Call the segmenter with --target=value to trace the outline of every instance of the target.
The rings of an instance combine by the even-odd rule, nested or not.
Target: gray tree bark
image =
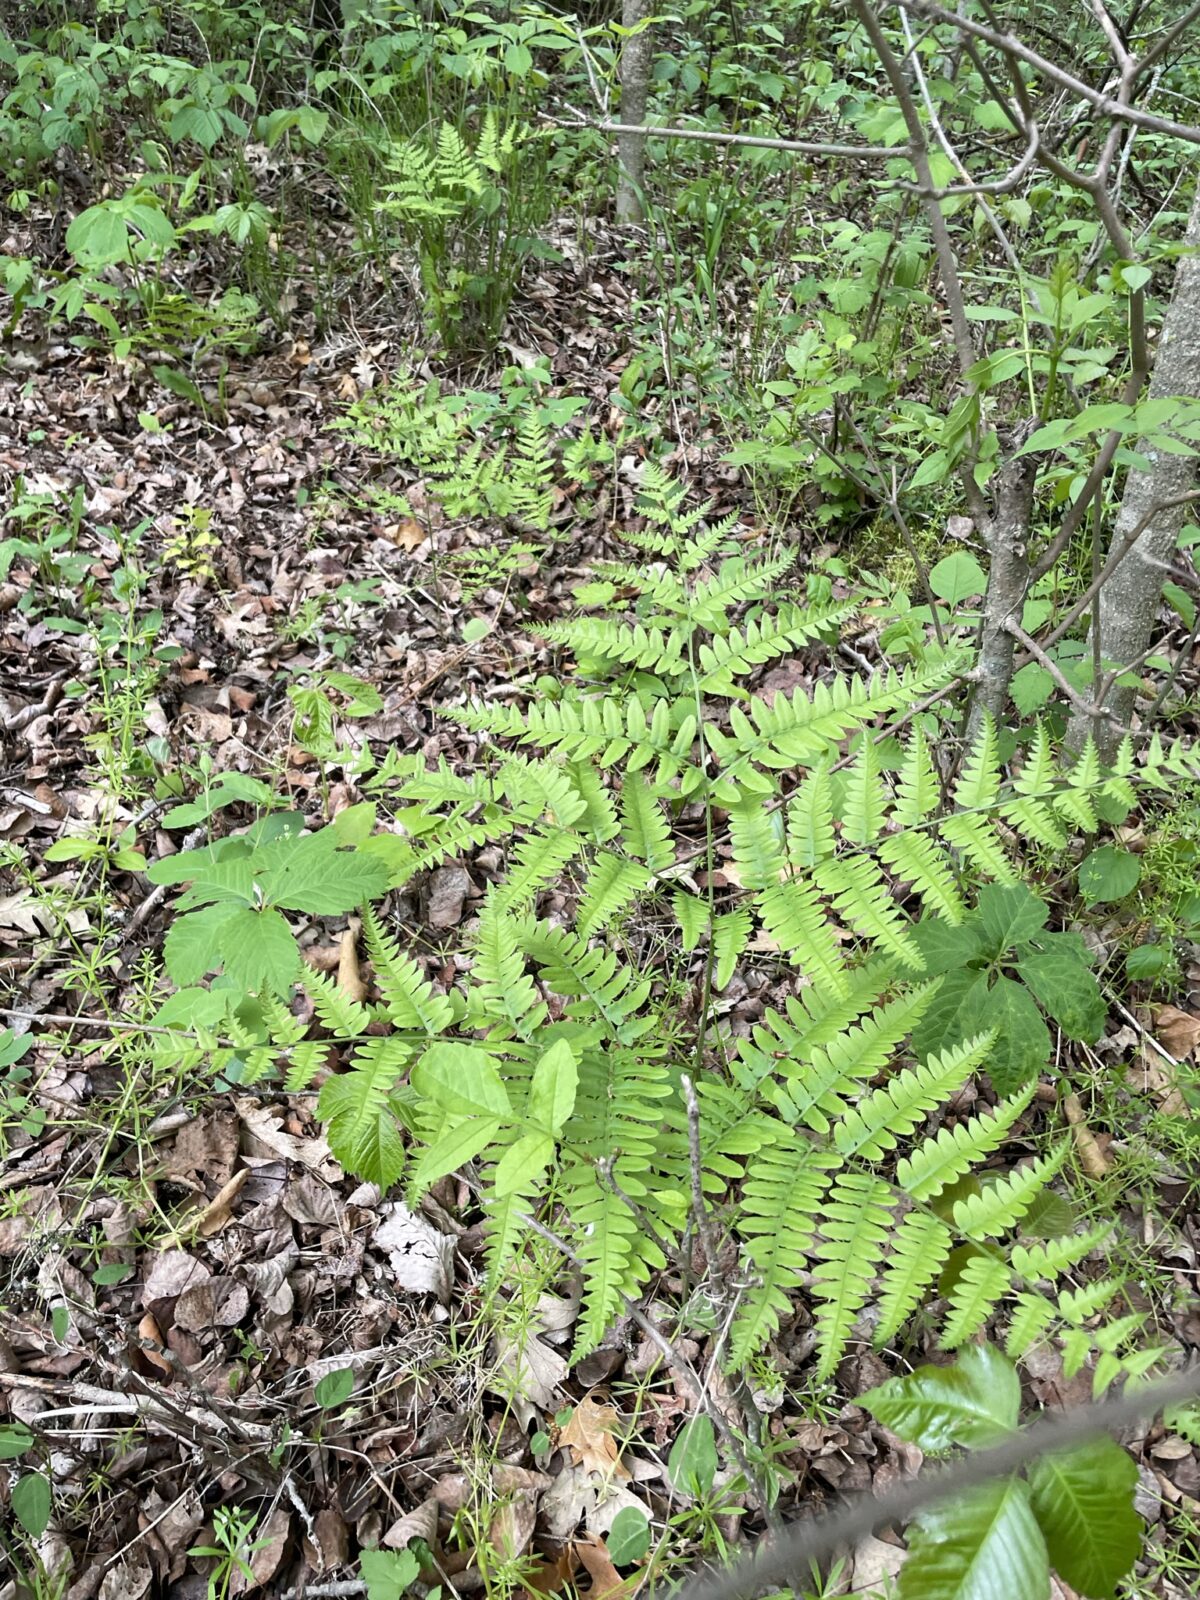
[[[968,747],[980,730],[985,712],[1002,726],[1013,672],[1016,639],[1009,629],[1010,621],[1020,624],[1026,595],[1032,578],[1028,547],[1037,469],[1034,457],[1012,457],[1005,463],[999,474],[994,511],[983,533],[990,559],[981,630],[980,651],[967,731]]]
[[[1139,441],[1138,449],[1154,463],[1150,471],[1131,469],[1127,478],[1110,548],[1115,554],[1132,538],[1136,541],[1101,589],[1099,600],[1100,642],[1104,659],[1123,665],[1136,662],[1150,644],[1164,584],[1163,564],[1171,562],[1187,507],[1179,504],[1156,511],[1159,505],[1188,492],[1196,484],[1197,458],[1161,453]],[[1148,392],[1149,399],[1183,396],[1200,398],[1200,255],[1193,253],[1179,259],[1171,302],[1164,318]],[[1094,727],[1092,720],[1077,712],[1069,729],[1068,742],[1078,749],[1092,732],[1103,755],[1112,756],[1121,730],[1109,721]],[[1136,689],[1116,685],[1106,702],[1126,727],[1131,719]],[[1199,185],[1183,242],[1194,252],[1200,249],[1200,190]]]
[[[652,30],[648,27],[623,41],[620,64],[621,97],[620,102],[620,120],[627,125],[644,125],[646,113],[653,55]],[[645,134],[624,133],[616,135],[619,170],[616,197],[616,217],[619,222],[627,223],[640,221],[643,215],[642,199],[645,162]],[[652,13],[650,0],[623,0],[622,28],[633,29]]]

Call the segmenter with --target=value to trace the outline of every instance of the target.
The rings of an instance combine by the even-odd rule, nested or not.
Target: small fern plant
[[[1128,811],[1137,775],[1129,748],[1107,773],[1091,748],[1061,767],[1044,728],[1035,731],[1015,771],[1002,766],[995,730],[986,723],[953,781],[938,770],[921,707],[962,668],[951,654],[867,680],[820,673],[815,653],[806,660],[811,685],[769,702],[747,689],[762,666],[832,640],[854,606],[779,598],[783,558],[746,558],[728,522],[707,525],[654,473],[648,474],[640,562],[610,563],[602,577],[628,608],[555,626],[551,635],[582,658],[565,697],[520,708],[478,703],[446,712],[479,740],[479,757],[466,774],[418,757],[391,759],[378,792],[397,807],[392,830],[369,834],[362,815],[341,828],[370,877],[366,900],[492,845],[507,858],[469,930],[466,973],[446,992],[431,982],[368,906],[362,924],[380,1001],[367,1006],[316,974],[287,974],[308,993],[323,1037],[314,1041],[277,986],[205,1005],[203,1045],[244,1082],[279,1069],[290,1092],[315,1090],[332,1149],[350,1172],[416,1194],[447,1172],[466,1171],[487,1217],[490,1274],[499,1283],[536,1219],[562,1237],[584,1279],[576,1354],[595,1348],[618,1313],[683,1253],[693,1210],[691,1144],[698,1132],[704,1205],[741,1260],[727,1358],[738,1367],[766,1348],[806,1300],[816,1327],[818,1375],[829,1378],[855,1337],[888,1345],[917,1316],[933,1317],[942,1347],[957,1350],[994,1323],[1012,1359],[1056,1337],[1071,1371],[1089,1367],[1097,1389],[1160,1359],[1143,1338],[1144,1313],[1123,1310],[1121,1274],[1103,1272],[1104,1230],[1040,1238],[1031,1222],[1069,1151],[1062,1142],[1021,1165],[1004,1161],[1005,1140],[1032,1100],[1028,1073],[978,1116],[947,1118],[954,1096],[995,1058],[1003,1018],[933,1040],[921,1031],[945,980],[927,964],[928,926],[971,927],[975,884],[1018,885],[1023,842],[1057,846]],[[721,1030],[713,995],[750,958],[790,975],[786,1000],[737,1040]],[[255,893],[251,861],[175,858],[170,881],[194,880],[189,906]],[[690,1021],[643,955],[656,938],[694,964]],[[1157,782],[1177,759],[1154,746],[1144,770]],[[700,1127],[689,1124],[680,1080],[694,1079]],[[566,911],[538,914],[547,890]]]
[[[486,112],[473,149],[456,126],[443,122],[432,141],[418,137],[392,146],[380,210],[398,229],[402,239],[416,254],[429,326],[443,344],[451,350],[490,349],[495,343],[526,258],[535,248],[534,234],[547,209],[546,187],[541,181],[541,143],[532,131],[514,123],[502,124],[493,109]]]

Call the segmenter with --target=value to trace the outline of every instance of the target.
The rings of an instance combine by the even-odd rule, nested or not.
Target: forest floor
[[[0,1418],[35,1424],[53,1440],[54,1516],[36,1544],[70,1600],[198,1599],[215,1594],[340,1595],[367,1591],[351,1552],[424,1541],[446,1594],[631,1593],[603,1543],[621,1509],[639,1505],[670,1532],[675,1557],[737,1545],[763,1532],[762,1512],[743,1500],[688,1505],[672,1488],[666,1461],[697,1400],[630,1319],[573,1371],[566,1360],[577,1301],[546,1291],[516,1340],[495,1339],[482,1312],[481,1226],[459,1181],[444,1179],[416,1211],[344,1176],[321,1135],[311,1097],[190,1084],[131,1070],[113,1045],[123,1019],[146,1014],[169,907],[137,868],[60,847],[113,829],[149,860],[180,847],[162,812],[224,771],[260,778],[316,823],[361,798],[351,768],[361,745],[472,766],[478,741],[438,717],[439,703],[525,694],[558,657],[530,626],[570,612],[573,589],[635,511],[640,452],[634,442],[583,515],[563,488],[551,539],[480,583],[468,553],[494,545],[497,529],[440,515],[388,517],[373,490],[402,488],[419,509],[421,484],[328,426],[353,402],[411,363],[415,330],[382,303],[371,327],[319,339],[298,314],[295,334],[230,367],[221,416],[155,388],[143,372],[47,342],[0,374],[0,498],[36,508],[7,535],[27,533],[46,504],[71,535],[39,560],[12,559],[0,588],[0,980],[12,1030],[34,1044],[0,1083]],[[1090,1060],[1095,1071],[1127,1063],[1121,1128],[1092,1127],[1078,1206],[1113,1209],[1146,1309],[1191,1301],[1163,1333],[1200,1346],[1200,1227],[1193,1173],[1160,1131],[1182,1112],[1170,1063],[1200,1055],[1195,966],[1177,1002],[1118,1017]],[[754,1397],[788,1487],[778,1510],[788,1520],[914,1472],[921,1461],[854,1402],[895,1368],[869,1348],[855,1352],[822,1391],[806,1378],[810,1317],[801,1303],[777,1351],[783,1381]],[[601,251],[526,284],[502,361],[548,358],[554,393],[584,397],[598,429],[616,426],[619,380],[632,352],[620,318],[629,291]],[[1131,1595],[1190,1596],[1200,1573],[1200,1454],[1156,1423],[1133,1436],[1150,1539]],[[392,896],[386,914],[432,979],[452,982],[463,935],[498,863],[486,849]],[[340,725],[341,760],[318,762],[296,742],[289,689],[332,664],[376,688],[379,706]],[[747,543],[769,537],[704,420],[662,415],[676,467],[724,510],[741,506]],[[898,1534],[850,1550],[820,1593],[881,1593],[904,1557]],[[721,999],[734,1033],[748,1030],[791,981],[765,957],[740,972]],[[344,919],[312,919],[300,936],[308,962],[370,984]],[[1050,1354],[1028,1372],[1029,1400],[1053,1408],[1088,1398],[1091,1383]],[[169,554],[193,507],[211,512],[212,557],[187,562]],[[718,1408],[731,1404],[705,1332],[678,1338]],[[211,1554],[243,1516],[254,1520],[241,1545],[251,1575]],[[690,1293],[682,1273],[664,1273],[651,1298],[666,1314]],[[1049,1082],[1017,1144],[1061,1117]],[[790,688],[822,671],[816,652],[765,688]],[[159,773],[175,774],[181,794],[155,794]],[[457,388],[486,387],[486,375],[461,373]]]

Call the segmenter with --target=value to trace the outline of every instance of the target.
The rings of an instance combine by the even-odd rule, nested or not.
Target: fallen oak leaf
[[[572,1548],[591,1578],[588,1600],[609,1600],[616,1595],[633,1595],[641,1585],[645,1574],[643,1571],[631,1575],[629,1579],[623,1579],[613,1563],[604,1543],[593,1535],[589,1534],[573,1542]]]
[[[613,1431],[620,1418],[614,1407],[598,1404],[588,1395],[575,1408],[570,1419],[559,1435],[559,1443],[572,1451],[573,1459],[587,1471],[627,1480],[630,1474],[620,1461],[618,1445]]]

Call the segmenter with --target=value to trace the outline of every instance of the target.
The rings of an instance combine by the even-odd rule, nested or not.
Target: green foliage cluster
[[[922,1514],[909,1536],[909,1555],[901,1571],[896,1600],[944,1600],[972,1593],[1002,1592],[1013,1600],[1039,1600],[1048,1593],[1051,1566],[1074,1592],[1091,1600],[1112,1600],[1140,1552],[1143,1528],[1132,1499],[1138,1476],[1134,1461],[1112,1439],[1102,1437],[1083,1445],[1042,1455],[1025,1472],[987,1484]],[[1021,1402],[1020,1379],[1011,1364],[990,1345],[967,1348],[950,1367],[924,1366],[868,1392],[862,1400],[878,1421],[929,1456],[998,1444],[1017,1427]]]
[[[472,775],[411,758],[392,763],[398,831],[372,834],[369,806],[310,836],[279,815],[232,839],[157,864],[157,881],[190,884],[166,948],[168,968],[182,987],[158,1020],[206,1029],[200,1043],[224,1073],[252,1082],[282,1062],[289,1090],[317,1083],[328,1053],[285,1005],[298,980],[348,1065],[319,1088],[331,1144],[348,1169],[387,1186],[403,1178],[413,1191],[466,1166],[488,1217],[490,1274],[499,1283],[536,1213],[548,1213],[582,1264],[585,1291],[576,1353],[593,1348],[622,1306],[677,1254],[690,1211],[688,1132],[680,1074],[695,1074],[705,1199],[740,1250],[749,1280],[730,1334],[729,1361],[744,1365],[792,1315],[802,1284],[814,1305],[820,1375],[831,1375],[868,1307],[876,1343],[887,1344],[934,1295],[942,1347],[962,1347],[999,1311],[1014,1359],[1048,1336],[1061,1338],[1068,1371],[1091,1367],[1097,1390],[1155,1363],[1139,1313],[1099,1316],[1122,1295],[1120,1272],[1068,1287],[1073,1268],[1103,1249],[1106,1229],[1036,1240],[1043,1195],[1067,1154],[1063,1145],[1004,1173],[989,1164],[1026,1106],[1049,1051],[1008,1037],[1010,1001],[989,998],[1007,978],[966,966],[978,1002],[936,1022],[941,996],[958,981],[946,953],[1018,973],[1024,1006],[1091,1037],[1100,998],[1077,940],[1046,931],[1046,907],[1021,884],[1020,841],[1044,844],[1124,815],[1134,797],[1132,759],[1106,774],[1090,749],[1064,770],[1041,729],[1007,778],[989,725],[947,789],[934,765],[921,704],[954,674],[954,655],[868,681],[836,677],[766,703],[741,685],[760,666],[835,634],[853,606],[774,599],[786,562],[743,554],[724,523],[709,527],[652,477],[637,561],[614,563],[602,575],[635,614],[584,615],[554,630],[587,661],[560,702],[451,709],[459,724],[501,747]],[[337,914],[486,844],[504,846],[508,869],[481,904],[462,985],[441,994],[368,910],[363,925],[382,1004],[372,1008],[300,968],[282,911]],[[704,1007],[750,947],[797,972],[796,991],[743,1038],[687,1038],[621,933],[631,916],[673,922],[682,947],[702,955]],[[990,1111],[922,1132],[975,1073],[992,1071],[1004,1096]],[[537,916],[541,891],[574,884],[569,924]],[[735,894],[697,893],[694,873],[719,863]],[[876,723],[908,717],[908,728],[880,736]],[[698,838],[684,819],[697,806],[705,819]],[[220,964],[222,983],[195,987]]]

